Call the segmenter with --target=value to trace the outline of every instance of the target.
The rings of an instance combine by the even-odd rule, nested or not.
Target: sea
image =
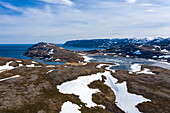
[[[87,57],[89,57],[91,62],[106,62],[115,63],[119,64],[119,65],[111,67],[112,69],[119,70],[130,70],[130,66],[133,64],[143,64],[147,65],[158,66],[163,68],[170,69],[170,64],[169,64],[165,62],[158,62],[144,59],[134,58],[118,57],[103,55],[94,55],[96,56],[91,55]],[[0,57],[5,57],[14,58],[30,60],[35,60],[43,63],[55,65],[60,65],[65,63],[62,62],[53,62],[45,61],[37,59],[31,59],[23,55],[27,50],[29,48],[33,46],[35,44],[0,44]],[[66,49],[74,51],[85,51],[97,49],[102,49],[100,48],[89,48],[73,47],[65,46],[62,44],[55,44]]]

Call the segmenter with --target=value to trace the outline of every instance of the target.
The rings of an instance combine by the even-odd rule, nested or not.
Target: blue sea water
[[[21,59],[34,60],[38,61],[43,63],[56,65],[63,64],[62,62],[49,62],[41,60],[35,59],[31,59],[23,55],[27,50],[29,48],[35,44],[0,44],[0,57],[4,57],[15,58]],[[85,51],[95,49],[100,49],[98,48],[87,48],[73,47],[63,46],[63,44],[55,44],[69,50],[78,51]]]
[[[27,50],[27,49],[33,45],[34,44],[0,44],[0,57],[7,57],[14,58],[25,59],[29,59],[29,58],[23,55]]]
[[[121,65],[115,66],[114,65],[113,69],[124,70],[129,70],[131,65],[135,63],[140,64],[152,65],[157,66],[168,69],[170,69],[170,65],[162,64],[163,63],[154,62],[143,59],[135,59],[123,57],[118,57],[108,56],[101,55],[97,56],[88,56],[92,59],[89,61],[94,62],[106,62],[117,63]],[[35,60],[43,63],[57,65],[64,64],[61,62],[49,62],[37,59],[31,59],[23,55],[27,50],[29,48],[35,44],[0,44],[0,57],[6,57],[22,59],[33,60]],[[100,48],[87,48],[73,47],[63,46],[63,44],[57,44],[57,45],[69,50],[76,51],[84,51],[96,49],[102,49]]]

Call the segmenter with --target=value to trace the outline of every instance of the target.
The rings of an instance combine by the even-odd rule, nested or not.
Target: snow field
[[[62,107],[60,113],[82,113],[77,109],[81,108],[79,106],[68,101],[66,102],[62,105]]]
[[[87,104],[87,108],[88,107],[98,106],[92,101],[92,94],[97,92],[101,92],[97,89],[90,89],[87,85],[96,80],[101,80],[101,76],[103,75],[106,76],[107,80],[106,78],[105,84],[109,86],[112,89],[116,96],[116,104],[119,108],[128,113],[140,113],[138,109],[135,106],[139,104],[140,103],[147,101],[151,101],[150,100],[143,97],[139,95],[129,93],[127,90],[127,87],[126,82],[121,83],[117,83],[117,79],[112,76],[110,72],[106,70],[104,73],[100,73],[84,76],[79,77],[75,80],[69,81],[57,86],[57,87],[61,93],[69,94],[73,94],[78,95],[81,101]],[[98,67],[105,65],[103,64],[96,67],[100,68]],[[105,64],[110,67],[113,65],[111,65]],[[109,67],[108,69],[110,70]]]

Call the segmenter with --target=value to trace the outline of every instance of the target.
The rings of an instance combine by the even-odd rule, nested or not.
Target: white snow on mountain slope
[[[161,52],[166,53],[170,52],[169,51],[165,49],[164,49],[162,50],[161,51]]]
[[[132,65],[131,66],[131,70],[129,72],[131,75],[133,71],[134,72],[137,74],[155,74],[149,70],[151,69],[144,68],[144,69],[143,71],[140,64],[134,64]]]
[[[111,71],[106,71],[103,73],[99,73],[91,75],[79,77],[75,80],[69,81],[57,86],[57,87],[61,93],[72,94],[78,95],[82,102],[87,103],[87,107],[89,107],[96,106],[96,105],[92,100],[92,94],[100,91],[96,89],[90,89],[87,85],[96,80],[101,80],[101,76],[103,75],[106,76],[107,80],[106,78],[105,84],[109,86],[114,92],[116,96],[116,103],[118,107],[119,107],[126,112],[131,113],[140,113],[136,107],[135,106],[145,101],[151,101],[139,95],[129,93],[127,90],[126,82],[120,83],[122,84],[117,83],[117,79],[112,76],[110,72]],[[111,67],[110,65],[109,67]]]
[[[52,49],[49,51],[49,55],[54,54],[54,49]]]
[[[139,51],[141,50],[138,50],[133,53],[134,54],[139,55],[143,54]]]
[[[62,105],[61,112],[59,113],[82,113],[77,109],[81,108],[79,106],[68,101],[66,102]]]
[[[83,56],[85,62],[89,62],[92,58],[91,58],[87,56]]]
[[[106,84],[111,87],[114,92],[116,96],[116,103],[117,101],[116,105],[121,109],[127,113],[140,113],[138,109],[135,106],[139,104],[140,103],[147,101],[151,101],[150,100],[143,97],[139,95],[129,93],[127,90],[127,87],[126,82],[120,83],[121,84],[117,83],[117,79],[112,76],[109,71],[106,71],[104,75],[105,75],[107,79],[106,80]]]
[[[131,66],[131,72],[136,72],[141,70],[141,65],[139,64],[134,64],[132,65]]]
[[[57,86],[57,87],[61,93],[72,94],[79,95],[79,99],[80,98],[82,102],[87,103],[87,107],[90,107],[97,106],[92,100],[92,94],[97,92],[101,92],[97,89],[90,89],[87,85],[96,80],[101,80],[101,75],[104,73],[96,73],[98,74],[93,74],[91,75],[78,77],[76,80],[71,80],[73,81],[66,82],[62,84]]]
[[[100,64],[96,66],[96,68],[100,68],[108,64]]]
[[[170,55],[163,55],[158,57],[159,58],[166,58],[164,59],[170,58]]]
[[[5,64],[7,65],[0,66],[0,73],[4,71],[14,69],[14,67],[9,65],[14,61],[10,61]]]
[[[3,81],[11,79],[20,77],[20,75],[16,75],[14,76],[1,79],[0,78],[0,82]]]
[[[144,68],[144,70],[139,72],[136,73],[138,74],[155,74],[149,70],[151,69]]]

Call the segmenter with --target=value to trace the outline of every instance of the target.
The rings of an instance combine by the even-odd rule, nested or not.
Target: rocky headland
[[[84,60],[84,58],[75,52],[73,51],[67,50],[52,43],[47,43],[41,42],[37,44],[36,44],[29,48],[28,49],[26,53],[24,53],[25,56],[35,59],[40,59],[48,61],[66,62],[83,62]]]

